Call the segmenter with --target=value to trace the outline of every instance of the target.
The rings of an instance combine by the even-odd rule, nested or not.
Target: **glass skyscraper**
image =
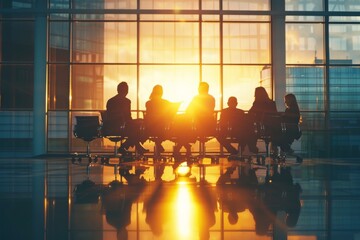
[[[226,107],[227,97],[236,96],[242,109],[247,110],[252,105],[254,88],[263,85],[277,104],[279,110],[284,110],[283,96],[287,93],[294,93],[299,101],[302,117],[302,137],[294,148],[309,156],[352,156],[360,152],[360,100],[360,3],[355,0],[132,0],[1,0],[0,5],[0,156],[31,156],[52,153],[65,153],[80,151],[84,146],[71,134],[76,115],[95,115],[105,108],[106,100],[116,94],[116,85],[122,81],[128,81],[134,119],[141,116],[153,85],[160,84],[164,86],[164,98],[181,103],[180,110],[184,110],[197,89],[198,82],[205,81],[210,84],[210,92],[216,99],[216,111]],[[92,143],[93,150],[111,150],[111,144],[100,138]]]

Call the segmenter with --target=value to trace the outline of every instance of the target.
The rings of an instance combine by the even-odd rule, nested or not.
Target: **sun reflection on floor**
[[[192,230],[193,223],[192,219],[193,207],[191,196],[191,194],[188,187],[186,184],[187,183],[183,183],[178,185],[178,189],[175,208],[176,206],[176,220],[177,232],[180,240],[181,239],[185,239],[191,236],[193,231]]]

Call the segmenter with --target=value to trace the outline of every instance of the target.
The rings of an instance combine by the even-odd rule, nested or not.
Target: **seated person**
[[[164,149],[161,143],[166,140],[165,132],[165,128],[168,127],[174,115],[176,114],[177,108],[175,108],[174,104],[169,101],[162,98],[163,94],[163,89],[161,85],[155,85],[150,96],[148,101],[146,103],[145,123],[146,127],[147,134],[155,138],[155,146],[158,152],[164,152]]]
[[[270,99],[264,87],[258,87],[255,89],[255,93],[254,95],[255,99],[252,106],[249,110],[248,113],[249,117],[249,121],[254,122],[260,122],[264,121],[264,116],[267,114],[277,113],[277,109],[276,104],[273,100]],[[248,139],[248,143],[249,149],[252,153],[256,153],[258,152],[258,148],[256,147],[257,139],[258,136],[254,135],[256,134],[251,134]]]
[[[295,139],[299,139],[301,136],[301,132],[298,127],[298,126],[300,119],[300,112],[296,98],[294,94],[287,94],[284,98],[284,102],[286,107],[285,111],[282,116],[282,122],[285,123],[286,127],[286,134],[284,135],[280,135],[282,136],[273,143],[278,144],[276,145],[280,146],[281,151],[287,152],[288,153],[292,153],[293,151],[290,146],[292,146],[291,145]]]
[[[197,137],[205,137],[211,135],[215,133],[216,121],[215,116],[214,118],[215,98],[208,93],[209,89],[208,83],[204,82],[200,82],[198,89],[199,94],[194,97],[187,108],[185,114],[187,118],[193,125],[195,129]],[[179,141],[174,150],[174,155],[177,155],[182,146],[186,146],[187,154],[189,154],[191,147],[190,143],[195,142],[196,139],[190,136],[187,138],[183,138],[181,143]]]
[[[230,154],[235,155],[239,152],[231,145],[232,141],[227,138],[235,138],[239,144],[242,144],[240,140],[244,140],[244,130],[246,129],[246,125],[244,125],[246,122],[245,116],[245,112],[237,107],[238,101],[237,103],[237,98],[232,96],[233,97],[229,97],[227,104],[229,108],[222,109],[219,122],[220,128],[220,132],[217,138],[218,141]],[[228,129],[231,128],[231,130]]]
[[[138,127],[135,120],[132,119],[131,114],[131,100],[125,97],[128,93],[128,84],[125,82],[120,82],[117,87],[118,94],[108,100],[106,106],[106,119],[104,119],[104,127],[106,131],[111,134],[113,133],[118,134],[121,126],[125,124],[126,128],[122,134],[126,135],[127,138],[125,142],[120,146],[119,151],[122,154],[126,154],[129,147],[134,146],[139,153],[143,153],[147,151],[140,142],[144,140],[139,139],[136,133],[135,129]]]

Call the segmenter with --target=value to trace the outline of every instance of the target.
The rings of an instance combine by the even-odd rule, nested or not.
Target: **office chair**
[[[96,139],[101,137],[100,130],[100,124],[99,117],[97,116],[76,116],[75,119],[76,119],[76,123],[73,130],[73,133],[75,137],[81,139],[86,142],[86,153],[84,154],[78,154],[72,157],[73,164],[76,160],[76,157],[79,162],[81,162],[82,158],[87,158],[90,164],[94,159],[95,163],[97,160],[97,156],[92,156],[90,152],[90,142]]]
[[[110,157],[119,158],[119,162],[121,161],[121,157],[122,155],[118,153],[118,147],[119,149],[118,143],[122,144],[126,139],[126,132],[125,128],[126,126],[125,122],[120,122],[111,120],[108,116],[106,111],[102,111],[100,112],[102,120],[101,129],[101,135],[109,140],[114,143],[114,151],[112,155],[105,155],[101,156],[101,163],[105,163],[109,165]]]

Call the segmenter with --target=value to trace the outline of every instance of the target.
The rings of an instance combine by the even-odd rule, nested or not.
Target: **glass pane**
[[[210,21],[208,22],[213,21],[218,21],[220,20],[220,16],[218,15],[208,15],[204,14],[203,16],[202,14],[202,20],[203,22]]]
[[[95,20],[104,21],[102,20],[109,21],[117,21],[121,20],[128,21],[136,21],[137,17],[135,14],[126,14],[120,13],[122,14],[73,14],[72,16],[74,20],[80,20],[87,21],[91,20],[91,21]]]
[[[99,62],[104,62],[104,32],[105,24],[101,22],[77,22],[73,24],[73,61],[76,62],[92,63]]]
[[[220,0],[203,0],[201,1],[202,7],[202,9],[205,10],[218,10],[219,8],[219,1],[222,1]]]
[[[182,22],[176,23],[164,23],[161,22],[157,23],[141,23],[140,28],[140,62],[147,63],[199,63],[199,24],[197,23]]]
[[[69,62],[70,51],[69,46],[69,34],[70,36],[69,27],[69,23],[67,22],[50,22],[49,46],[49,61],[54,62]]]
[[[323,9],[323,0],[285,0],[285,9],[288,11],[322,11]]]
[[[72,5],[71,7],[75,9],[104,9],[105,5],[105,1],[103,0],[89,0],[85,1],[81,0],[72,0]]]
[[[303,64],[324,63],[324,47],[323,24],[286,24],[286,64]]]
[[[137,7],[137,1],[131,0],[106,0],[105,3],[104,7],[107,9],[136,9]]]
[[[332,22],[360,22],[360,17],[358,16],[331,16],[333,17],[329,17],[329,21]]]
[[[131,0],[105,0],[107,1],[101,0],[85,0],[87,1],[81,0],[73,0],[72,3],[72,7],[78,9],[136,9],[137,7],[137,1]]]
[[[137,17],[137,15],[133,14],[104,14],[104,19],[107,21],[116,21],[121,20],[132,21],[136,21]]]
[[[272,74],[272,69],[270,65],[266,65],[268,66],[263,66],[260,73],[260,86],[264,87],[266,90],[270,98],[274,99],[273,87]]]
[[[129,87],[129,91],[127,96],[131,101],[131,109],[133,110],[137,109],[137,67],[134,65],[104,65],[104,82],[103,86],[104,88],[104,92],[103,109],[105,109],[107,100],[117,94],[117,85],[121,82],[126,81]]]
[[[68,9],[70,5],[70,0],[50,0],[50,8],[53,9]]]
[[[302,130],[324,130],[326,125],[325,124],[325,113],[323,112],[304,112],[304,108],[303,110],[300,105],[301,117],[301,123],[300,125]],[[318,135],[319,132],[317,132],[312,134],[316,135],[314,136]],[[316,141],[313,141],[313,143],[316,143]]]
[[[356,11],[356,12],[360,11],[360,2],[357,0],[329,0],[329,11]]]
[[[270,16],[262,15],[223,15],[223,20],[226,21],[257,21],[255,22],[262,21],[270,21]]]
[[[104,15],[102,14],[73,14],[72,16],[74,20],[104,20]]]
[[[9,0],[5,1],[3,0],[1,1],[0,2],[0,9],[29,9],[33,7],[33,0],[20,0],[22,1],[16,0]]]
[[[34,65],[6,65],[2,64],[4,65],[0,65],[0,86],[1,90],[0,95],[0,109],[33,109],[33,100],[34,78]]]
[[[360,24],[329,24],[329,36],[330,62],[334,64],[360,64],[360,55],[358,54],[360,49]]]
[[[140,20],[143,21],[166,21],[164,20],[171,21],[198,21],[199,17],[199,15],[183,14],[143,14],[141,15],[140,16]]]
[[[98,109],[105,109],[107,100],[117,94],[117,85],[123,81],[127,82],[129,86],[129,92],[127,96],[132,102],[132,109],[136,109],[137,102],[136,88],[137,90],[136,66],[128,65],[74,65],[72,68],[72,109],[80,109],[84,110],[87,109],[91,110]]]
[[[320,111],[324,110],[324,71],[323,67],[297,67],[286,67],[286,92],[295,94],[300,108],[303,111]]]
[[[359,127],[360,123],[359,114],[356,112],[332,112],[330,118],[331,124],[331,128],[335,128],[344,129],[346,128],[351,129],[356,129]]]
[[[50,20],[60,20],[64,21],[65,20],[69,20],[70,18],[70,14],[64,13],[52,13],[54,14],[50,14]]]
[[[241,0],[243,1],[235,0],[223,0],[223,9],[226,10],[270,10],[270,5],[269,0]]]
[[[152,65],[150,66],[140,66],[140,73],[139,98],[140,96],[139,103],[140,109],[144,110],[146,101],[148,100],[153,87],[158,84],[162,85],[164,91],[163,98],[173,102],[181,102],[180,111],[185,110],[193,97],[197,94],[197,90],[200,77],[200,72],[199,66],[182,66],[178,65],[174,66],[164,65]],[[210,90],[212,93],[212,86]]]
[[[330,67],[330,77],[329,81],[330,85],[330,110],[359,111],[360,109],[360,94],[359,96],[360,88],[360,67],[354,67]]]
[[[287,22],[322,22],[324,21],[324,17],[320,16],[287,16],[285,17]]]
[[[75,110],[76,109],[89,110],[102,109],[104,105],[104,65],[73,65],[71,70],[71,98],[71,109]]]
[[[262,63],[266,64],[270,62],[270,25],[266,23],[224,23],[223,34],[223,47],[224,63]]]
[[[220,110],[221,108],[221,101],[220,103],[221,95],[221,91],[220,72],[220,66],[218,65],[213,65],[209,66],[205,65],[202,65],[202,80],[203,82],[207,82],[209,85],[209,93],[215,97],[215,110]]]
[[[69,109],[69,82],[70,70],[69,65],[56,65],[54,64],[49,66],[49,83],[48,96],[49,94],[48,101],[49,99],[48,105],[49,109],[54,110],[64,110]]]
[[[48,145],[47,147],[49,152],[66,152],[68,151],[69,141],[69,132],[68,125],[69,117],[69,113],[66,111],[60,112],[62,111],[49,111],[48,114],[48,136],[47,141],[48,139]]]
[[[199,0],[141,0],[140,3],[140,8],[143,9],[167,9],[186,10],[195,10],[199,9]]]
[[[135,22],[105,22],[104,43],[104,62],[115,63],[135,63],[137,59],[137,26]]]
[[[244,110],[250,109],[254,100],[254,91],[256,87],[260,86],[260,82],[262,81],[262,77],[263,65],[259,66],[224,66],[223,71],[224,72],[223,77],[223,107],[227,107],[227,101],[230,96],[235,96],[238,100],[238,107]],[[272,92],[268,92],[270,97]]]
[[[34,62],[34,23],[29,21],[3,21],[0,26],[2,34],[0,44],[1,45],[0,56],[1,61],[12,62]]]
[[[205,63],[219,63],[220,61],[220,37],[219,39],[220,33],[220,28],[219,23],[203,23],[202,26],[202,62]]]

